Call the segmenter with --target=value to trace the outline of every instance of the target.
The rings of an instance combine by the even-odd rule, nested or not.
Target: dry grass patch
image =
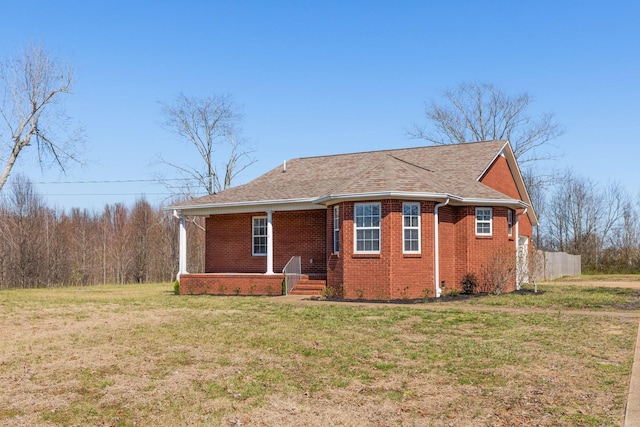
[[[0,426],[59,426],[90,425],[139,426],[214,425],[277,426],[295,425],[388,426],[575,426],[620,425],[632,361],[637,320],[605,316],[528,313],[514,314],[456,310],[435,311],[416,307],[355,307],[336,305],[279,304],[266,297],[174,297],[168,284],[0,292],[0,329],[4,332],[0,350]]]

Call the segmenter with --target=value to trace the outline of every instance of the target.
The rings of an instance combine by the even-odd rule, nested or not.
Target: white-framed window
[[[337,204],[333,209],[333,254],[339,254],[339,242],[340,244],[339,237],[340,224],[339,217],[339,207]]]
[[[266,256],[267,252],[267,216],[261,217],[252,217],[252,256]]]
[[[403,205],[403,253],[421,253],[420,234],[420,203],[411,203],[405,202]]]
[[[511,237],[513,233],[513,227],[514,223],[513,221],[514,217],[513,213],[514,214],[513,210],[509,209],[508,208],[507,216],[508,232],[508,236]]]
[[[492,208],[488,207],[476,207],[475,213],[476,235],[483,236],[492,236]]]
[[[355,253],[380,253],[380,238],[381,207],[380,203],[355,203],[354,215]]]

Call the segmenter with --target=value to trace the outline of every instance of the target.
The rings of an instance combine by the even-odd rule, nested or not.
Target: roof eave
[[[384,192],[353,193],[333,194],[321,197],[314,200],[314,203],[325,205],[329,205],[337,203],[339,201],[366,200],[374,200],[392,198],[415,199],[428,199],[432,200],[461,199],[457,196],[443,193],[413,192],[384,191]]]
[[[467,198],[451,194],[441,193],[401,192],[374,192],[370,193],[365,193],[343,194],[330,195],[314,200],[314,203],[325,205],[330,205],[342,201],[372,200],[387,199],[389,198],[410,200],[411,199],[423,200],[444,201],[448,199],[452,205],[477,205],[500,206],[506,206],[516,208],[529,208],[530,205],[520,200],[514,199]]]
[[[281,208],[286,207],[284,210],[315,209],[319,209],[323,207],[315,204],[313,198],[301,198],[299,199],[288,199],[274,200],[252,201],[225,203],[214,203],[191,205],[175,205],[164,208],[164,210],[171,210],[176,211],[181,214],[205,215],[219,213],[227,213],[248,212]]]

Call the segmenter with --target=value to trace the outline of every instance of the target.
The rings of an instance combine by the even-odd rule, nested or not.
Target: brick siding
[[[333,253],[333,205],[324,210],[273,212],[274,272],[280,272],[291,256],[301,255],[303,273],[326,275],[328,287],[343,288],[345,298],[388,299],[418,298],[435,295],[434,246],[434,201],[420,201],[420,216],[421,250],[419,254],[403,254],[403,232],[402,199],[370,200],[381,205],[381,246],[379,254],[354,254],[354,202],[342,202],[338,204],[340,213],[339,253]],[[205,272],[210,273],[257,273],[248,275],[244,274],[184,275],[181,281],[181,294],[281,294],[282,275],[264,276],[266,269],[266,256],[252,256],[252,217],[267,215],[263,211],[249,214],[214,215],[206,219],[207,234],[206,239]],[[512,236],[508,236],[507,208],[492,206],[492,236],[475,236],[475,206],[458,206],[446,205],[439,209],[439,235],[440,281],[445,281],[445,293],[452,289],[461,290],[461,281],[465,274],[473,273],[481,279],[483,269],[490,263],[497,252],[513,250],[515,260],[515,226]],[[515,199],[521,199],[506,160],[499,155],[480,181]],[[531,237],[531,224],[526,214],[519,218],[519,234]],[[515,290],[515,277],[509,284],[506,291]]]
[[[206,230],[205,273],[264,273],[266,269],[266,256],[252,256],[252,218],[258,216],[266,216],[265,211],[246,214],[237,214],[215,215],[208,217],[206,221]],[[280,272],[292,256],[301,256],[302,272],[310,274],[326,274],[326,260],[325,253],[326,247],[325,224],[327,214],[325,210],[306,211],[275,212],[272,214],[274,255],[273,266],[274,272]]]
[[[185,274],[180,277],[180,295],[187,295],[282,295],[282,282],[285,275],[241,274]]]

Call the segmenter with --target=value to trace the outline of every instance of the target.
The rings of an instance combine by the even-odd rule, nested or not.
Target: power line
[[[149,196],[160,195],[165,196],[174,194],[172,193],[148,193],[142,192],[140,193],[46,193],[45,196]]]
[[[194,180],[191,178],[174,178],[170,179],[138,179],[116,180],[101,180],[79,181],[40,181],[35,183],[40,184],[92,184],[115,183],[126,183],[149,182],[153,182],[160,183],[164,181],[185,181]]]

